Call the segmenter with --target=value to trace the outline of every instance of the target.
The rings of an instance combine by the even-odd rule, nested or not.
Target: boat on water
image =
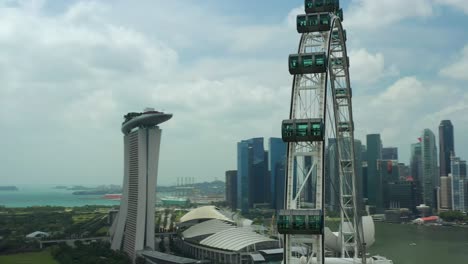
[[[122,194],[106,194],[102,197],[105,199],[110,200],[121,200],[122,196]]]

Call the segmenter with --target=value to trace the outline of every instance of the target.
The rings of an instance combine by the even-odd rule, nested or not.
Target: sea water
[[[74,190],[59,189],[55,189],[53,185],[17,185],[18,191],[0,191],[0,206],[11,207],[49,206],[57,206],[70,207],[90,205],[119,205],[120,201],[104,199],[102,195],[73,195]]]

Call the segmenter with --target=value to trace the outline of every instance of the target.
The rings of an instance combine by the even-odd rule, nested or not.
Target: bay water
[[[468,228],[462,227],[428,226],[423,226],[408,224],[399,224],[375,223],[376,231],[376,241],[369,251],[372,255],[382,255],[392,260],[396,264],[468,264]]]

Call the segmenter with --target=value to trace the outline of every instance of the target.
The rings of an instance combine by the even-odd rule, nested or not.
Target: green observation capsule
[[[277,223],[278,232],[281,234],[323,234],[324,226],[323,215],[322,210],[317,209],[313,210],[289,209],[291,210],[280,210]]]
[[[303,33],[318,32],[322,32],[329,31],[330,29],[330,22],[331,20],[330,13],[316,13],[318,14],[298,15],[296,20],[297,28],[297,32],[302,34]]]
[[[312,13],[327,12],[335,12],[339,9],[340,5],[339,4],[339,0],[305,0],[305,12],[308,14]]]
[[[283,120],[282,127],[282,138],[284,142],[319,142],[324,141],[324,124],[323,119],[319,118],[315,118],[313,119],[301,119]]]

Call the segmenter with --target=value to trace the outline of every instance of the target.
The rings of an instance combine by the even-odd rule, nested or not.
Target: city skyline
[[[291,21],[301,9],[302,1],[270,1],[268,6],[243,1],[222,4],[212,1],[197,4],[143,1],[137,6],[121,1],[110,3],[75,1],[60,3],[49,1],[10,1],[0,5],[3,22],[0,31],[0,43],[5,44],[2,83],[0,90],[0,126],[9,140],[0,148],[0,160],[4,173],[0,178],[2,184],[22,184],[37,181],[61,184],[88,184],[121,183],[123,158],[119,149],[121,139],[116,130],[122,121],[121,113],[149,106],[174,113],[177,117],[165,129],[168,136],[160,148],[166,155],[161,158],[159,184],[164,185],[174,184],[173,179],[191,173],[200,181],[222,179],[226,169],[236,167],[236,149],[232,144],[244,138],[281,136],[278,121],[285,118],[290,105],[282,99],[288,98],[292,79],[287,72],[287,55],[296,49],[298,38]],[[450,119],[456,129],[454,135],[458,157],[468,158],[468,138],[463,137],[468,129],[466,79],[464,70],[468,64],[468,37],[463,26],[468,22],[467,3],[423,0],[409,3],[401,0],[387,3],[365,0],[344,2],[346,28],[351,37],[348,44],[350,54],[356,139],[364,140],[367,134],[380,133],[384,146],[399,147],[399,160],[409,164],[410,144],[415,142],[423,129],[429,128],[438,136],[437,128],[441,120]],[[207,41],[207,34],[219,36]],[[30,30],[30,24],[38,25],[35,31]],[[180,32],[180,27],[187,27],[188,31]],[[187,166],[178,166],[181,159]],[[450,43],[446,39],[458,39]]]

